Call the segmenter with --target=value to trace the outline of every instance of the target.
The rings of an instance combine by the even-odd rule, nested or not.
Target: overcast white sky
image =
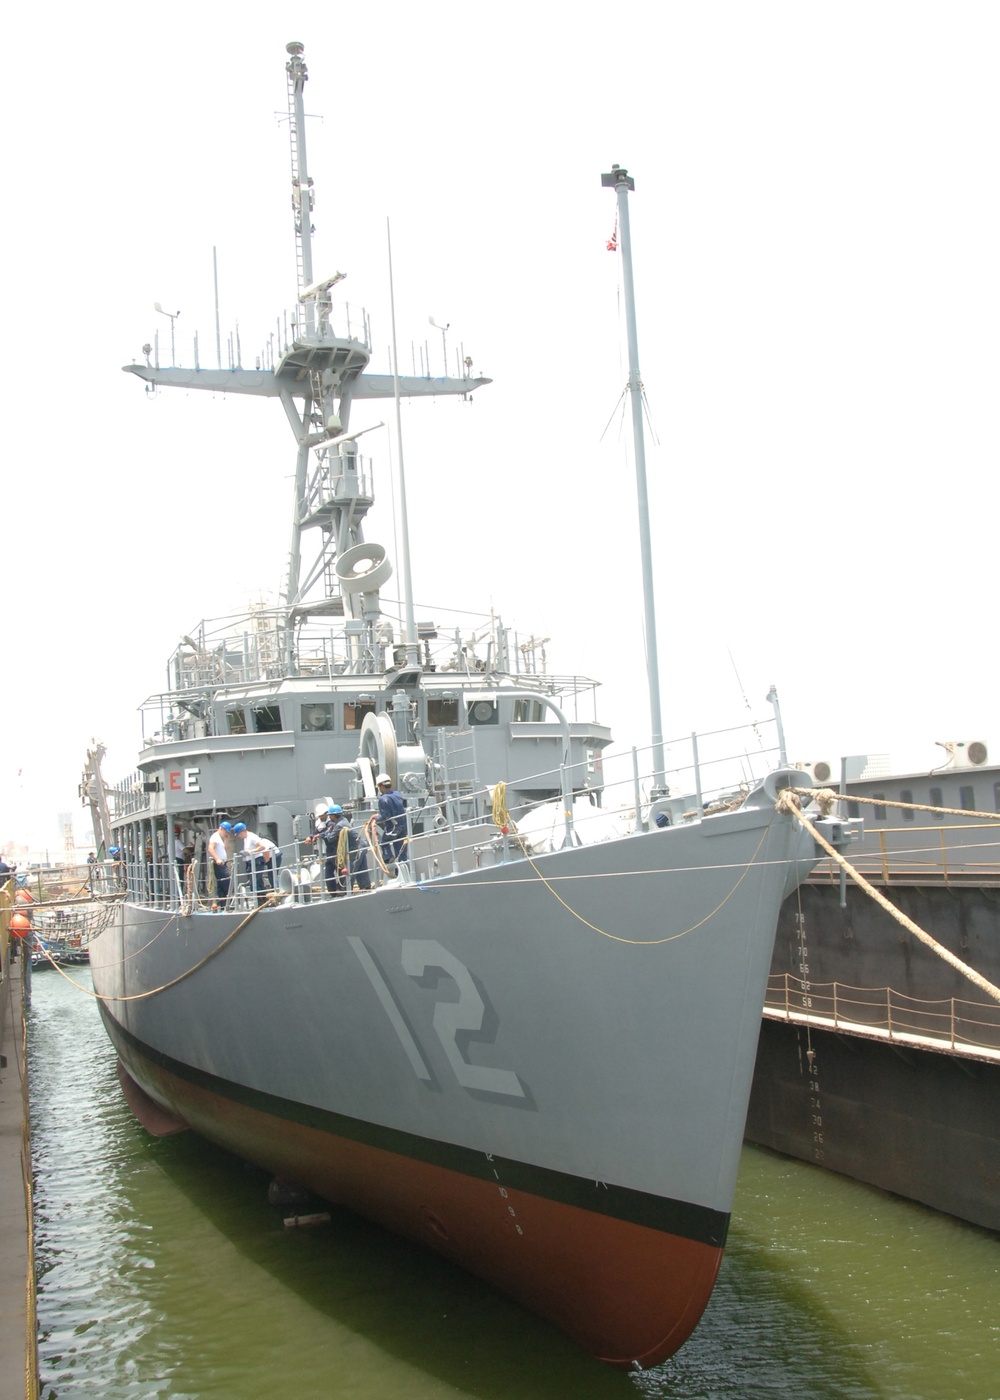
[[[996,739],[997,453],[1000,11],[994,4],[840,3],[289,5],[240,4],[100,5],[5,21],[2,102],[6,141],[3,617],[7,636],[0,769],[0,837],[59,847],[56,813],[79,808],[75,785],[92,735],[107,743],[109,779],[134,766],[140,701],[162,685],[166,658],[184,631],[281,583],[287,550],[293,441],[278,405],[164,391],[151,400],[121,368],[166,322],[152,302],[177,311],[178,360],[190,364],[190,333],[200,328],[202,363],[214,364],[211,247],[218,246],[223,327],[239,322],[245,363],[295,294],[283,46],[293,37],[306,44],[309,165],[317,187],[315,271],[346,271],[345,295],[372,316],[375,369],[389,368],[385,219],[392,218],[402,368],[412,339],[440,352],[431,314],[495,382],[469,406],[443,401],[404,410],[415,585],[422,617],[444,604],[498,609],[507,623],[549,637],[552,664],[603,678],[602,715],[624,744],[647,742],[631,453],[615,412],[626,377],[618,260],[606,251],[615,205],[599,176],[618,161],[637,179],[631,206],[641,368],[659,444],[647,443],[666,735],[738,721],[777,683],[793,757],[865,752],[933,753],[933,739]],[[376,432],[363,441],[387,481],[390,440]],[[373,513],[368,538],[392,540]]]

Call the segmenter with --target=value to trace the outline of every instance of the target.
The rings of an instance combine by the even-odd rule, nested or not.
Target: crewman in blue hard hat
[[[112,863],[111,874],[113,888],[120,890],[126,888],[127,878],[125,853],[119,846],[115,845],[108,848],[108,855]]]
[[[315,839],[325,855],[324,882],[327,893],[336,896],[342,895],[348,892],[348,882],[338,860],[338,847],[341,832],[349,829],[349,824],[343,813],[342,805],[332,802],[327,808],[325,820],[321,816],[317,816],[317,830]]]
[[[269,891],[273,889],[273,876],[281,862],[281,851],[275,843],[248,829],[244,823],[238,821],[233,828],[233,836],[242,842],[243,852],[249,862],[252,878],[252,886],[259,905],[265,902]]]
[[[230,885],[229,848],[228,841],[232,834],[233,826],[227,821],[221,821],[218,827],[209,838],[207,845],[208,855],[214,866],[216,899],[212,906],[214,910],[228,899]]]

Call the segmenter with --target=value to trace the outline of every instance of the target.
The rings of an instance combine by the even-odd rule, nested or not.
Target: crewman
[[[368,892],[372,887],[368,859],[368,844],[364,836],[351,825],[353,813],[351,808],[344,808],[343,816],[349,825],[347,835],[348,857],[350,875],[349,888]]]
[[[406,845],[406,828],[405,803],[400,793],[392,787],[392,779],[384,772],[377,775],[376,781],[378,789],[378,823],[382,833],[382,852],[384,862],[390,869],[404,857]]]
[[[350,861],[345,857],[343,862],[338,861],[338,851],[341,833],[349,831],[349,823],[344,816],[342,807],[334,802],[328,806],[325,818],[317,817],[316,839],[325,853],[324,881],[327,893],[331,895],[344,895],[347,891],[346,873]]]
[[[233,826],[233,836],[242,840],[244,854],[250,862],[252,885],[258,904],[266,902],[268,892],[274,889],[273,877],[281,862],[281,852],[278,846],[267,838],[263,837],[248,829],[244,823],[240,822]]]
[[[108,855],[112,862],[111,877],[113,888],[117,890],[125,889],[127,884],[126,854],[119,846],[111,846],[108,850]]]
[[[214,865],[217,903],[224,904],[228,897],[230,885],[229,852],[227,843],[233,832],[233,826],[227,821],[221,821],[218,827],[208,839],[207,847],[209,856]],[[213,903],[213,909],[218,906]]]

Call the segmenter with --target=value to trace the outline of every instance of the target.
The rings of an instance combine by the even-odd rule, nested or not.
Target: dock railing
[[[770,1019],[779,1019],[852,1033],[948,1050],[1000,1054],[1000,1004],[952,998],[930,1000],[912,997],[889,987],[863,988],[837,982],[819,983],[787,973],[770,975],[763,1014]]]

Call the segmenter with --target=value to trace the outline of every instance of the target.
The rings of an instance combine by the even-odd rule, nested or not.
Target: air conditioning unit
[[[807,772],[816,786],[827,787],[839,785],[841,765],[839,760],[821,760],[795,765],[802,771]]]
[[[978,740],[972,741],[938,741],[940,747],[944,748],[951,758],[950,767],[954,769],[962,769],[980,767],[988,763],[988,750],[985,742]]]

